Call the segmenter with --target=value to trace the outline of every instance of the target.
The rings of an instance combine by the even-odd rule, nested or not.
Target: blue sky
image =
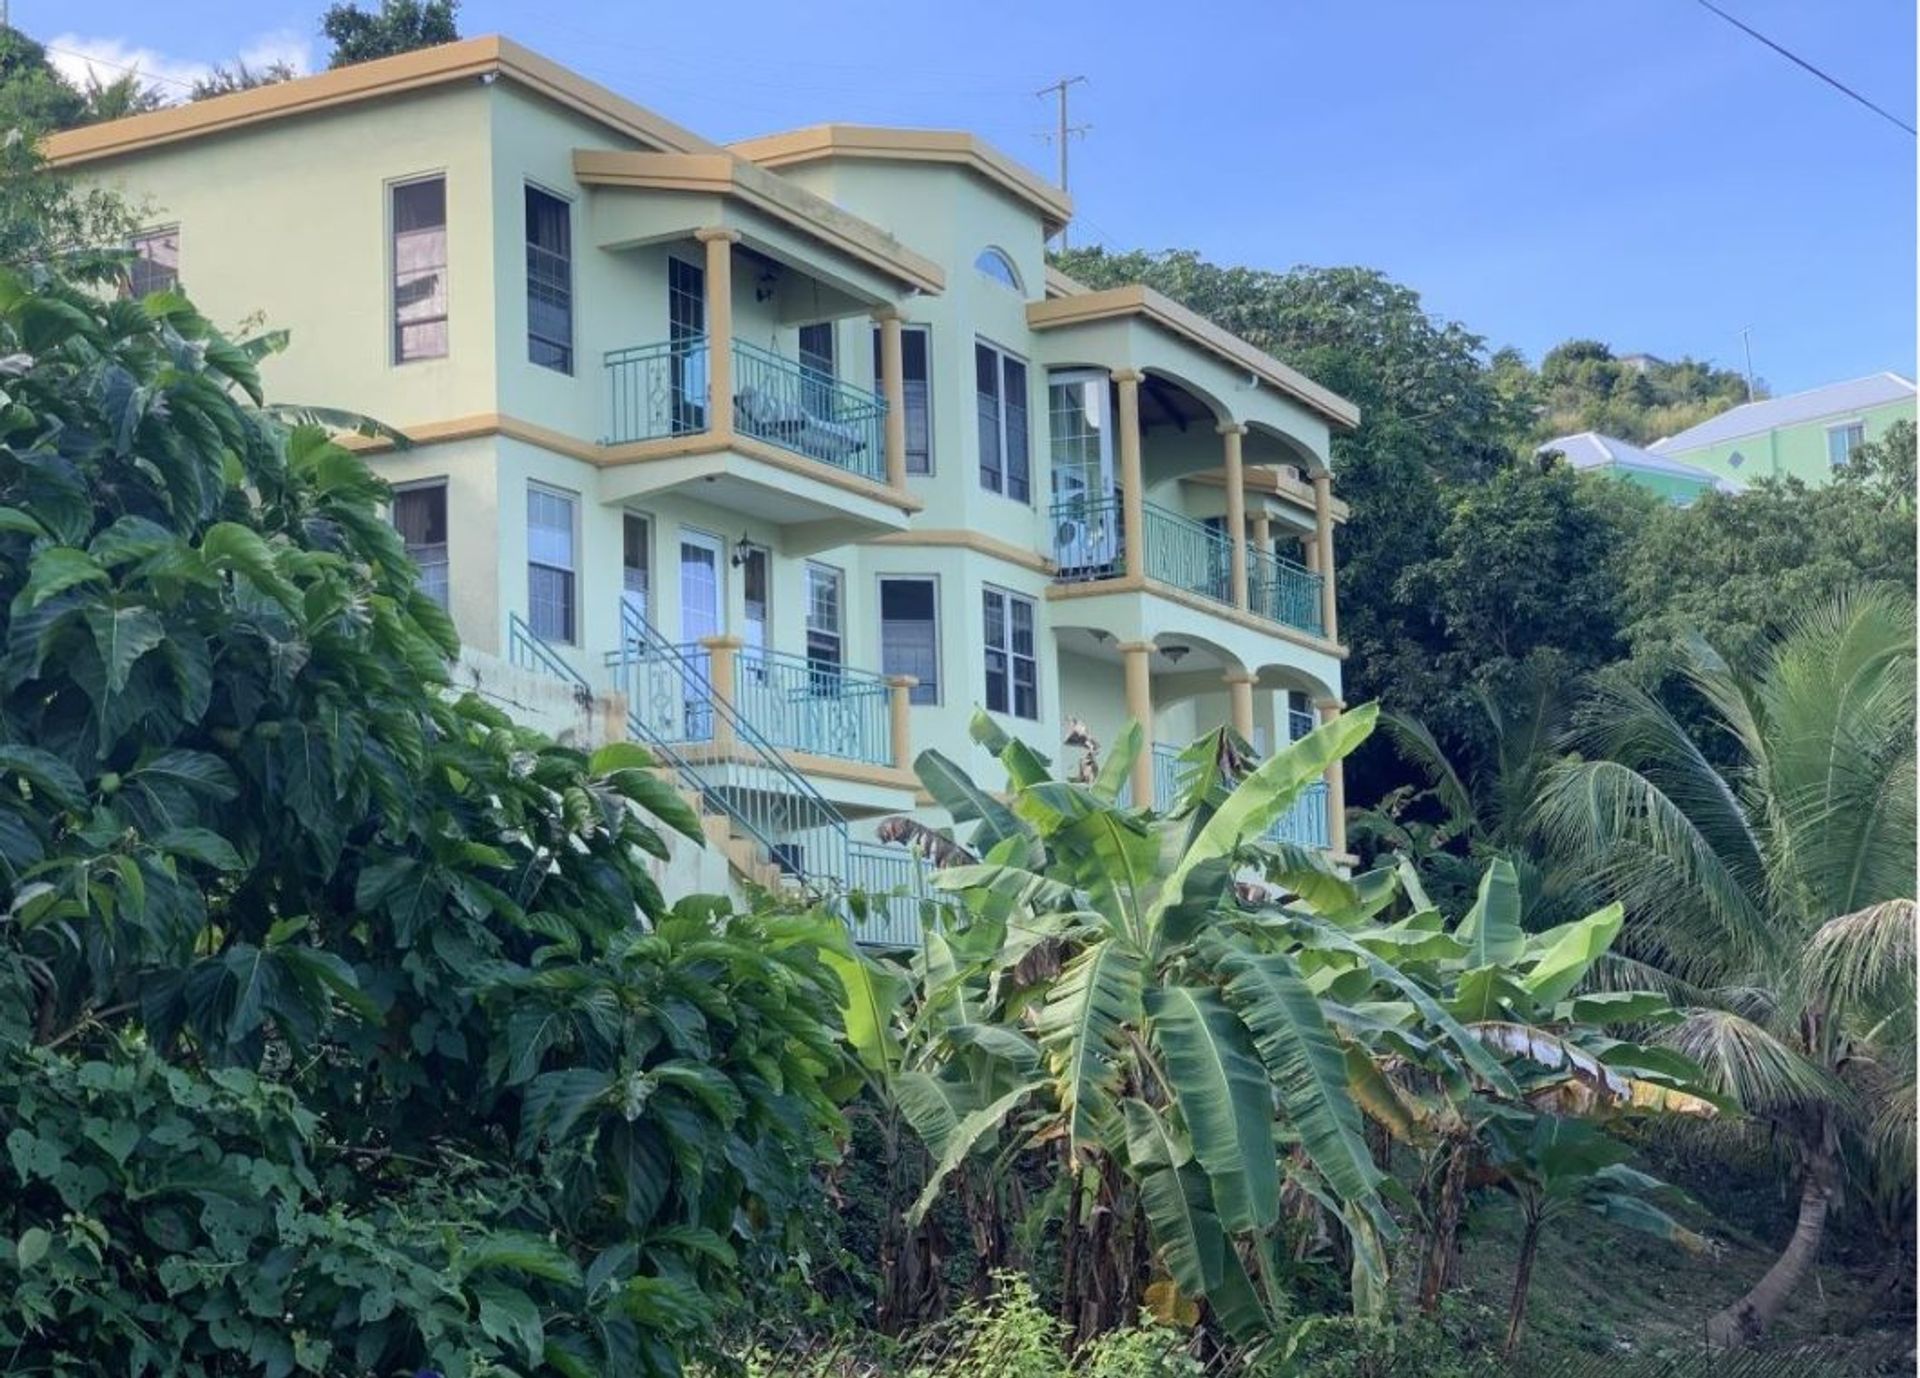
[[[1121,248],[1191,247],[1218,261],[1272,268],[1356,263],[1380,268],[1422,292],[1429,308],[1534,358],[1568,336],[1600,337],[1617,348],[1741,364],[1740,329],[1751,326],[1755,370],[1779,392],[1891,367],[1912,376],[1915,360],[1915,141],[1687,0],[1243,0],[1094,6],[756,0],[678,4],[465,0],[464,33],[503,32],[711,137],[725,139],[826,120],[969,128],[1020,159],[1050,170],[1052,105],[1032,93],[1058,76],[1086,76],[1073,93],[1073,117],[1093,127],[1072,149],[1077,241]],[[316,25],[323,1],[12,0],[14,22],[36,37],[184,80],[198,66],[243,54],[324,60]],[[1916,10],[1909,0],[1720,0],[1725,8],[1914,123]]]

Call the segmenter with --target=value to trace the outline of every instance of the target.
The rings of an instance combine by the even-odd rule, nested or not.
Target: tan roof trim
[[[584,185],[702,193],[733,198],[884,274],[907,288],[935,294],[944,288],[944,273],[937,264],[906,248],[888,233],[802,188],[731,153],[649,153],[608,150],[575,149],[573,159],[575,178]]]
[[[1359,411],[1354,404],[1162,294],[1139,284],[1028,303],[1026,310],[1029,326],[1038,331],[1136,315],[1259,377],[1344,430],[1358,425]]]
[[[1046,298],[1055,298],[1085,294],[1091,290],[1085,285],[1070,277],[1049,263],[1045,269],[1044,285]]]
[[[831,158],[861,158],[892,161],[948,163],[964,166],[1038,212],[1049,235],[1064,227],[1073,216],[1070,196],[1020,164],[969,133],[840,124],[826,124],[744,140],[730,145],[731,150],[771,170]]]
[[[718,152],[718,146],[502,36],[488,35],[354,65],[242,92],[167,107],[153,112],[54,134],[45,139],[42,150],[52,166],[68,166],[136,153],[155,146],[232,131],[263,122],[303,115],[466,79],[501,76],[643,144],[673,151]]]

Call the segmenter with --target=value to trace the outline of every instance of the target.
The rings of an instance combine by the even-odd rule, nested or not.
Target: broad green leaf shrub
[[[637,746],[565,751],[446,686],[454,630],[417,582],[382,508],[386,490],[360,460],[315,428],[287,427],[261,408],[253,349],[224,340],[177,294],[107,302],[51,277],[0,273],[0,1144],[0,1349],[19,1372],[160,1374],[674,1374],[747,1284],[788,1270],[812,1173],[839,1134],[836,981],[818,951],[845,939],[831,922],[661,897],[647,864],[665,848],[655,824],[698,829]]]

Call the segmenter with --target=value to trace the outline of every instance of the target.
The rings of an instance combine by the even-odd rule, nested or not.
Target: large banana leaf
[[[1421,984],[1389,962],[1366,950],[1346,931],[1308,915],[1292,913],[1288,917],[1289,925],[1305,944],[1359,956],[1376,982],[1392,987],[1414,1006],[1420,1017],[1454,1047],[1471,1070],[1494,1092],[1517,1099],[1518,1086],[1499,1060],[1434,998]]]
[[[1458,926],[1457,935],[1468,947],[1466,959],[1474,967],[1497,966],[1516,961],[1526,948],[1520,921],[1520,898],[1518,878],[1512,863],[1504,857],[1494,857],[1482,877],[1475,902]]]
[[[922,1192],[905,1217],[909,1225],[918,1226],[937,1197],[947,1178],[989,1136],[997,1133],[1010,1112],[1044,1083],[1034,1081],[1020,1084],[988,1104],[971,1112],[960,1120],[941,1148],[937,1163]]]
[[[1379,1175],[1365,1141],[1360,1113],[1351,1096],[1348,1065],[1322,1014],[1321,1007],[1289,957],[1282,954],[1254,954],[1224,945],[1214,959],[1220,971],[1229,977],[1222,994],[1253,1035],[1254,1046],[1310,1159],[1343,1203],[1373,1198]]]
[[[866,1070],[883,1078],[899,1063],[899,1048],[893,1035],[892,1014],[906,994],[903,981],[881,970],[872,959],[854,950],[822,947],[819,956],[838,976],[843,991],[842,1016],[847,1040]]]
[[[1162,894],[1162,904],[1181,899],[1189,875],[1206,862],[1230,855],[1244,840],[1264,833],[1311,783],[1323,776],[1328,767],[1351,752],[1371,732],[1378,714],[1377,705],[1368,704],[1327,722],[1261,764],[1226,800],[1197,835],[1167,881]]]
[[[1124,1042],[1127,1029],[1138,1022],[1142,1011],[1142,963],[1139,954],[1117,939],[1107,939],[1085,949],[1067,965],[1037,1023],[1055,1082],[1056,1096],[1067,1119],[1069,1146],[1074,1150],[1100,1143],[1100,1125],[1111,1118],[1118,1075],[1114,1060]]]
[[[1147,1011],[1154,1023],[1153,1037],[1164,1059],[1167,1076],[1199,1162],[1209,1177],[1221,1223],[1230,1232],[1268,1229],[1279,1218],[1279,1164],[1274,1138],[1273,1091],[1244,1026],[1211,987],[1171,986],[1148,991]]]
[[[978,820],[979,825],[970,841],[976,852],[983,853],[1007,837],[1024,837],[1024,829],[1011,810],[988,792],[978,787],[964,769],[938,751],[929,749],[921,753],[914,761],[915,772],[939,806],[947,812],[956,824]]]
[[[1539,958],[1523,983],[1539,1002],[1550,1005],[1568,996],[1599,958],[1606,952],[1621,930],[1624,920],[1623,906],[1616,902],[1574,923],[1553,931],[1555,938],[1551,944],[1543,944]]]
[[[1142,1204],[1166,1269],[1183,1292],[1192,1297],[1208,1296],[1220,1283],[1227,1244],[1220,1222],[1213,1212],[1205,1176],[1197,1169],[1188,1169],[1192,1149],[1167,1122],[1162,1112],[1137,1099],[1128,1098],[1123,1104],[1128,1160],[1138,1179]]]

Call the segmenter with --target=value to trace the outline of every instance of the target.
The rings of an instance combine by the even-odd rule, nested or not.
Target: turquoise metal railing
[[[1152,754],[1154,807],[1156,811],[1165,812],[1171,808],[1185,782],[1187,772],[1178,761],[1182,748],[1157,742],[1152,744]]]
[[[861,942],[917,946],[923,905],[932,899],[920,857],[907,850],[854,841],[849,820],[782,756],[778,747],[735,705],[713,691],[707,651],[669,644],[631,604],[623,604],[621,645],[614,660],[618,684],[627,697],[629,730],[660,753],[711,812],[725,816],[735,834],[743,837],[811,897],[834,904],[852,919],[846,900],[850,890],[868,894],[868,918],[854,929]],[[700,760],[698,748],[725,737],[732,744],[724,759]],[[868,889],[884,879],[885,891]]]
[[[878,674],[784,653],[746,649],[739,652],[734,678],[737,706],[773,744],[782,749],[873,764],[891,764],[889,688]]]
[[[593,691],[586,678],[533,631],[529,624],[516,613],[508,613],[508,660],[516,667],[546,674],[570,683],[577,694],[591,696]]]
[[[880,397],[745,342],[735,341],[732,349],[735,426],[742,433],[834,467],[879,482],[884,480],[884,437],[885,403]]]
[[[1220,533],[1205,524],[1148,502],[1145,506],[1146,557],[1144,570],[1148,577],[1226,605],[1232,605],[1230,573],[1230,542]]]
[[[708,377],[708,346],[703,335],[607,351],[604,361],[608,401],[608,432],[602,443],[620,444],[694,433],[707,429]]]
[[[738,432],[873,481],[884,481],[884,428],[886,408],[883,398],[760,347],[737,340],[732,344],[734,425]],[[620,444],[704,431],[711,427],[710,349],[706,337],[614,349],[604,356],[608,404],[608,432],[603,443]]]
[[[1074,583],[1117,577],[1124,571],[1123,515],[1117,493],[1101,497],[1076,497],[1056,501],[1050,509],[1057,582]]]
[[[1309,848],[1326,849],[1332,846],[1328,813],[1328,784],[1323,780],[1310,783],[1284,814],[1271,825],[1266,835],[1270,840],[1290,843]]]
[[[1224,534],[1201,522],[1148,502],[1145,512],[1145,573],[1149,578],[1232,607],[1231,544]],[[1057,583],[1080,583],[1120,577],[1125,567],[1125,546],[1121,498],[1116,493],[1103,497],[1074,497],[1055,502],[1050,510]],[[1248,546],[1249,610],[1263,618],[1318,634],[1321,630],[1321,576],[1292,562]]]
[[[1249,601],[1252,612],[1269,620],[1317,634],[1322,633],[1322,577],[1293,561],[1249,547]]]

